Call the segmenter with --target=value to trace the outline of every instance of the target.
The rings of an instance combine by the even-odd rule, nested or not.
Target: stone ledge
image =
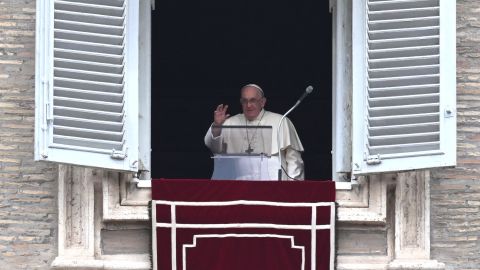
[[[339,255],[337,257],[335,270],[387,270],[387,266],[390,260],[389,256],[369,256],[361,255],[357,256],[353,255]]]
[[[339,270],[387,270],[387,266],[385,264],[365,263],[351,263],[349,264],[338,264],[336,268],[334,269]]]
[[[86,257],[57,257],[51,265],[52,269],[63,270],[124,270],[151,270],[151,261],[149,255],[113,255],[111,256],[105,256],[100,258]]]
[[[446,265],[435,260],[425,260],[403,259],[398,259],[389,263],[387,269],[392,270],[444,270]]]

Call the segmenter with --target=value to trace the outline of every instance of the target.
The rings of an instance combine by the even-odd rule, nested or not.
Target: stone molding
[[[73,270],[87,269],[92,270],[97,269],[124,270],[128,269],[137,270],[151,269],[150,254],[134,254],[102,255],[101,240],[101,229],[105,221],[136,221],[149,219],[147,205],[138,205],[141,197],[146,196],[144,191],[137,194],[132,189],[127,189],[129,178],[123,174],[88,168],[65,165],[59,165],[58,195],[59,215],[58,256],[51,264],[52,269]],[[136,206],[122,205],[122,186],[124,190],[124,204],[137,204]]]
[[[151,197],[150,189],[139,189],[129,174],[73,166],[61,165],[59,169],[58,203],[59,207],[59,255],[52,264],[53,269],[150,269],[150,258],[148,254],[140,255],[123,254],[106,256],[102,255],[101,246],[101,230],[105,222],[134,221],[149,221],[148,205]],[[337,190],[338,206],[338,222],[363,226],[367,229],[372,226],[386,226],[389,236],[386,244],[388,251],[388,256],[337,256],[337,269],[445,269],[445,264],[430,259],[430,194],[429,187],[430,175],[428,171],[414,171],[395,174],[375,175],[367,177],[359,177],[357,186],[353,186],[350,190]]]
[[[58,239],[59,243],[59,256],[82,256],[87,257],[94,256],[94,182],[99,180],[96,170],[63,165],[59,165],[58,191],[59,223],[58,229],[59,233]]]
[[[416,171],[398,173],[397,178],[395,208],[395,259],[388,264],[388,269],[445,269],[445,265],[435,260],[430,260],[430,174],[428,170]]]
[[[133,220],[137,221],[141,220],[145,221],[149,221],[148,203],[151,199],[151,194],[150,189],[138,189],[135,182],[131,181],[131,175],[129,174],[114,172],[106,172],[104,174],[104,178],[102,182],[103,202],[103,221],[123,221]]]
[[[388,251],[388,256],[362,256],[350,255],[338,256],[336,269],[390,269],[394,270],[403,269],[441,270],[446,268],[444,264],[430,258],[430,172],[421,170],[395,174],[373,175],[366,177],[359,177],[357,186],[353,186],[351,190],[337,190],[338,214],[338,222],[364,224],[365,228],[384,224],[389,231],[386,244]],[[396,196],[393,198],[393,191]]]
[[[378,175],[374,175],[367,177],[361,175],[358,179],[358,185],[353,185],[350,190],[337,190],[336,195],[338,206],[338,222],[385,224],[387,216],[387,186],[389,182],[389,178]]]

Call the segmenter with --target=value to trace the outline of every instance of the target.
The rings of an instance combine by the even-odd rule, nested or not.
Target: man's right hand
[[[228,114],[227,113],[228,105],[226,105],[220,104],[220,106],[219,104],[214,112],[214,125],[218,126],[223,125],[223,124],[230,115]]]
[[[221,132],[221,128],[218,127],[222,125],[230,115],[228,114],[227,113],[228,105],[226,105],[220,104],[220,106],[219,104],[214,112],[214,121],[212,129],[211,128],[212,134],[215,138],[216,137],[220,136]]]

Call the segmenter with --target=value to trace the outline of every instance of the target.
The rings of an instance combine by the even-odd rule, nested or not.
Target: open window
[[[358,174],[386,172],[455,165],[456,124],[455,109],[455,3],[448,0],[405,0],[401,1],[359,0],[330,1],[333,9],[334,71],[332,100],[333,112],[333,172],[351,172]],[[37,2],[36,59],[36,110],[35,159],[41,160],[127,171],[150,170],[150,102],[150,1],[128,0],[76,0],[54,1]],[[316,138],[311,149],[325,144],[324,138]],[[311,114],[308,121],[320,119],[325,115]],[[318,158],[306,165],[313,167],[322,163]],[[163,134],[173,134],[168,126],[164,126]],[[312,107],[322,107],[322,102]]]
[[[158,1],[152,14],[152,92],[152,102],[155,106],[152,115],[152,178],[211,178],[213,169],[213,163],[210,150],[204,145],[203,138],[213,119],[213,112],[218,104],[228,104],[230,116],[241,112],[240,97],[240,88],[249,83],[259,84],[265,92],[267,100],[266,109],[283,115],[295,103],[309,84],[314,87],[313,92],[288,116],[292,121],[306,150],[302,156],[305,162],[307,179],[331,179],[331,67],[331,14],[328,8],[328,1],[308,0],[293,3],[289,0],[265,1],[250,0],[230,2],[221,0],[203,1]]]

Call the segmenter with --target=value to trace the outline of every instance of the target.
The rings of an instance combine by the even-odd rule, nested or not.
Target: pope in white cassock
[[[241,95],[240,102],[242,107],[243,113],[231,117],[227,112],[228,105],[219,104],[214,112],[214,121],[205,135],[205,144],[214,154],[225,153],[251,153],[254,147],[259,144],[259,138],[262,132],[258,132],[255,127],[268,126],[272,126],[271,133],[271,138],[267,138],[271,144],[271,156],[268,160],[269,168],[268,176],[263,180],[278,180],[278,173],[279,165],[278,153],[279,149],[277,141],[280,141],[281,157],[283,171],[282,174],[282,180],[304,180],[304,165],[301,154],[304,150],[294,126],[288,118],[284,119],[280,132],[279,140],[277,140],[277,131],[282,115],[264,110],[266,100],[263,90],[257,85],[253,84],[249,84],[241,88]],[[228,133],[218,127],[221,126],[249,126],[250,134],[247,132],[243,139],[238,139],[232,140],[233,136],[228,136]],[[235,179],[242,179],[241,175]],[[245,179],[250,178],[246,175]]]

